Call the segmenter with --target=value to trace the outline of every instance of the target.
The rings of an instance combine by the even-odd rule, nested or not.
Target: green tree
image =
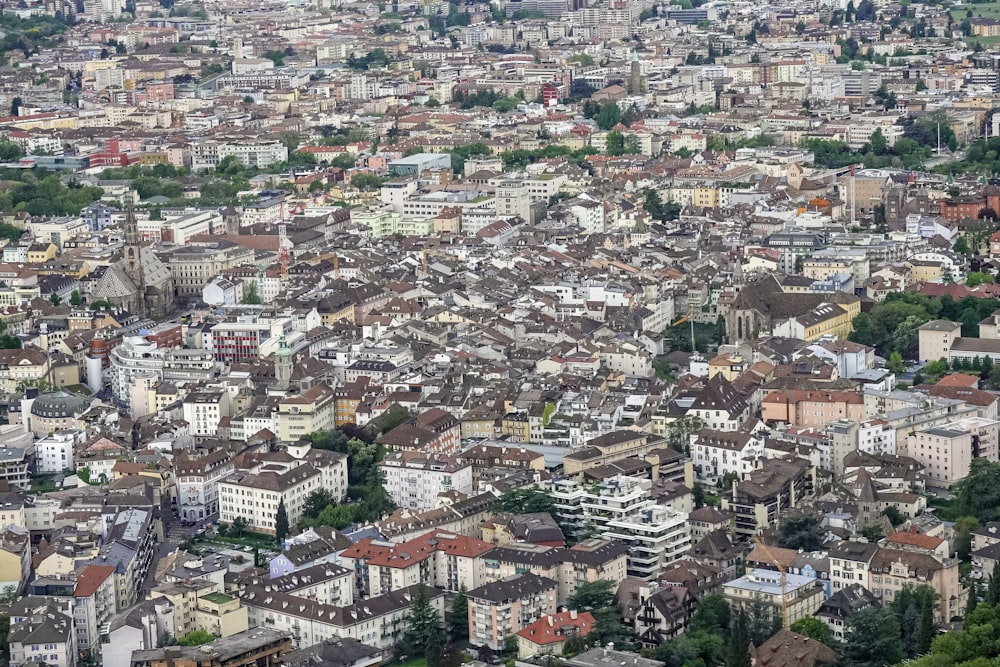
[[[985,458],[977,457],[971,461],[969,474],[953,486],[952,490],[956,497],[956,508],[960,516],[973,516],[982,524],[999,519],[998,509],[1000,505],[1000,464],[992,462]]]
[[[613,102],[608,102],[601,105],[594,118],[595,123],[597,124],[598,128],[604,131],[608,131],[623,121],[621,111],[617,104]]]
[[[967,286],[974,287],[984,283],[993,283],[994,281],[993,277],[984,272],[978,271],[969,273],[967,279]]]
[[[874,609],[868,608],[856,612],[848,619],[845,631],[845,639],[841,652],[842,663],[847,667],[882,667],[899,663],[904,656],[900,625],[895,615],[887,609]]]
[[[80,294],[79,290],[72,290],[70,297],[70,304],[75,307],[79,307],[82,303],[82,298]]]
[[[450,620],[449,625],[449,633],[452,641],[463,642],[469,640],[469,629],[468,618],[469,606],[466,588],[463,584],[453,599],[452,603]]]
[[[56,293],[54,292],[50,294],[49,301],[53,304],[51,305],[57,306],[61,304],[62,298]]]
[[[873,132],[869,139],[869,144],[872,151],[877,155],[881,155],[885,153],[887,149],[887,141],[880,128]]]
[[[963,516],[957,518],[954,525],[955,540],[955,544],[958,557],[964,561],[969,561],[972,548],[973,532],[979,528],[980,524],[977,518],[973,516]]]
[[[740,610],[732,620],[728,640],[728,644],[724,662],[725,667],[751,667],[752,661],[749,649],[751,640],[746,613]]]
[[[446,641],[446,634],[439,614],[431,602],[428,589],[423,583],[418,583],[407,612],[406,630],[397,647],[399,653],[412,656],[421,654],[427,661],[428,665],[438,665],[441,651]]]
[[[244,285],[241,303],[249,305],[258,305],[263,302],[259,293],[256,281],[247,281]]]
[[[791,631],[807,636],[828,646],[835,646],[835,641],[833,632],[827,624],[815,617],[810,616],[799,619],[789,627]]]
[[[1000,560],[994,562],[994,565],[990,574],[984,599],[984,604],[994,607],[1000,606]]]
[[[249,525],[247,519],[241,516],[234,517],[231,527],[231,529],[236,537],[240,537]]]
[[[691,619],[690,626],[691,631],[702,631],[712,634],[724,634],[728,629],[730,624],[731,612],[728,601],[721,595],[710,595],[702,598],[699,602]]]
[[[890,355],[888,362],[888,364],[890,371],[897,375],[902,375],[905,371],[905,366],[901,354],[897,351],[893,351]]]
[[[814,514],[803,511],[798,511],[787,514],[779,525],[777,541],[779,547],[794,549],[801,549],[805,551],[815,551],[821,549],[824,539],[825,533],[820,524],[819,518]]]
[[[610,156],[621,156],[626,152],[624,135],[619,131],[613,130],[607,133],[606,142],[606,153]]]
[[[587,582],[579,585],[571,596],[567,600],[566,605],[570,610],[585,611],[590,611],[603,608],[613,607],[615,591],[618,583],[610,580],[598,580],[593,582]]]
[[[953,248],[955,252],[967,255],[972,255],[967,239],[964,235],[959,235],[954,244]]]
[[[197,646],[209,643],[217,639],[214,635],[201,628],[199,628],[181,637],[178,641],[179,646]]]
[[[275,517],[275,537],[279,544],[281,543],[284,538],[288,536],[290,532],[289,519],[283,497],[279,502]]]

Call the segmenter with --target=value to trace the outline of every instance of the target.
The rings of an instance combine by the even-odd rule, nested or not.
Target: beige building
[[[772,619],[782,618],[784,613],[783,627],[788,627],[800,619],[812,616],[819,608],[825,597],[822,583],[816,578],[792,574],[785,575],[783,582],[780,572],[765,569],[754,569],[746,575],[725,584],[722,593],[729,603],[732,612],[749,611],[751,606],[761,602],[769,611]]]
[[[948,358],[951,346],[955,339],[961,336],[961,324],[945,320],[933,320],[918,328],[919,360],[925,362],[938,360],[942,358]]]
[[[202,629],[218,637],[226,637],[248,629],[248,612],[241,606],[239,599],[220,592],[218,583],[205,579],[198,578],[170,583],[163,583],[150,591],[151,599],[164,598],[170,601],[173,606],[174,625],[177,638],[199,629]]]
[[[279,404],[278,436],[282,442],[294,442],[314,432],[333,428],[336,418],[336,392],[326,384],[320,383],[297,395],[287,397],[282,399]]]
[[[503,648],[506,637],[516,634],[530,623],[545,615],[556,613],[558,585],[555,581],[527,572],[484,585],[468,592],[469,608],[469,640],[473,646],[489,648],[496,651]]]
[[[321,488],[328,490],[338,502],[347,496],[347,456],[338,453],[322,450],[313,450],[308,446],[290,447],[287,452],[258,455],[249,467],[243,468],[219,482],[220,523],[231,524],[239,516],[248,521],[247,529],[274,535],[277,510],[283,501],[290,526],[294,526],[302,515],[306,496]]]
[[[900,454],[911,457],[925,466],[927,484],[932,487],[946,488],[966,477],[970,470],[971,463],[974,458],[984,458],[996,462],[998,458],[998,441],[1000,437],[1000,422],[979,417],[968,417],[919,431],[907,437],[900,448]]]
[[[177,248],[166,257],[166,262],[172,276],[177,297],[201,297],[204,286],[212,281],[214,277],[224,270],[243,265],[253,265],[256,261],[255,253],[252,249],[228,244],[219,244],[215,247],[195,246],[186,246]]]

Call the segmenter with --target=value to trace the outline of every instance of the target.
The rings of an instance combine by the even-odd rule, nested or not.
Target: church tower
[[[629,82],[628,87],[628,93],[631,95],[638,95],[642,93],[642,81],[640,65],[637,52],[633,51],[631,57]]]
[[[133,313],[142,317],[146,316],[146,291],[145,278],[141,260],[141,240],[133,207],[130,203],[126,209],[126,214],[124,228],[124,250],[123,269],[136,287],[136,292],[131,309]]]
[[[226,235],[240,235],[240,217],[239,213],[234,206],[230,205],[224,210],[223,218]]]
[[[291,379],[293,367],[293,361],[290,349],[288,348],[285,336],[279,337],[279,345],[278,349],[275,353],[275,367],[276,387],[278,390],[285,391],[289,389],[291,385]]]

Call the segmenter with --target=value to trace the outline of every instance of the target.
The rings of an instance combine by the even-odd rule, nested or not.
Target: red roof
[[[901,531],[889,536],[887,542],[919,547],[928,550],[936,550],[944,541],[943,539],[915,532],[915,528],[908,531]]]
[[[577,634],[584,637],[590,632],[596,621],[590,612],[565,611],[552,615],[546,615],[520,630],[517,635],[535,644],[544,646],[559,643],[571,636]]]
[[[493,549],[493,545],[478,539],[441,530],[434,530],[408,541],[393,545],[368,538],[357,543],[343,552],[342,557],[364,560],[367,564],[382,567],[406,568],[433,556],[435,550],[449,555],[475,558]]]
[[[115,571],[115,566],[103,565],[89,564],[82,569],[78,576],[74,593],[75,597],[90,597]]]
[[[936,383],[938,386],[957,387],[978,388],[979,377],[960,373],[953,373],[943,377]]]

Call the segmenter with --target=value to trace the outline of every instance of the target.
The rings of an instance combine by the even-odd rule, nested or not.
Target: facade
[[[945,320],[933,320],[919,327],[918,332],[919,360],[923,362],[934,361],[944,358],[949,358],[950,349],[955,339],[961,337],[961,324]]]
[[[782,584],[782,575],[772,570],[754,569],[745,575],[723,585],[723,594],[734,612],[751,610],[754,605],[762,603],[772,619],[782,618],[784,613],[783,627],[787,627],[800,619],[812,616],[819,608],[825,597],[821,584],[813,578],[794,574],[786,574]]]
[[[248,520],[248,530],[274,534],[277,509],[283,501],[290,525],[294,525],[301,516],[307,495],[320,488],[326,488],[339,503],[347,496],[347,457],[341,454],[299,447],[300,457],[268,456],[246,468],[237,469],[233,474],[219,481],[219,521],[230,525],[238,516]]]
[[[495,651],[503,648],[506,637],[516,634],[538,619],[556,613],[558,585],[555,581],[528,572],[484,585],[468,592],[469,608],[469,639],[473,646],[487,647]]]
[[[618,475],[591,486],[565,479],[553,481],[550,493],[556,505],[556,511],[565,523],[580,531],[592,531],[606,539],[622,541],[629,546],[628,575],[644,579],[652,578],[666,565],[684,555],[690,547],[690,535],[687,524],[687,513],[657,503],[651,496],[652,481]]]
[[[398,506],[416,509],[430,509],[436,506],[440,494],[452,491],[471,496],[473,489],[472,463],[462,463],[450,457],[430,457],[419,453],[395,452],[386,456],[380,466],[385,488]]]
[[[228,477],[235,471],[231,454],[222,448],[199,458],[178,457],[175,461],[175,477],[177,488],[178,507],[181,518],[188,521],[198,521],[211,520],[219,515],[219,482]]]

